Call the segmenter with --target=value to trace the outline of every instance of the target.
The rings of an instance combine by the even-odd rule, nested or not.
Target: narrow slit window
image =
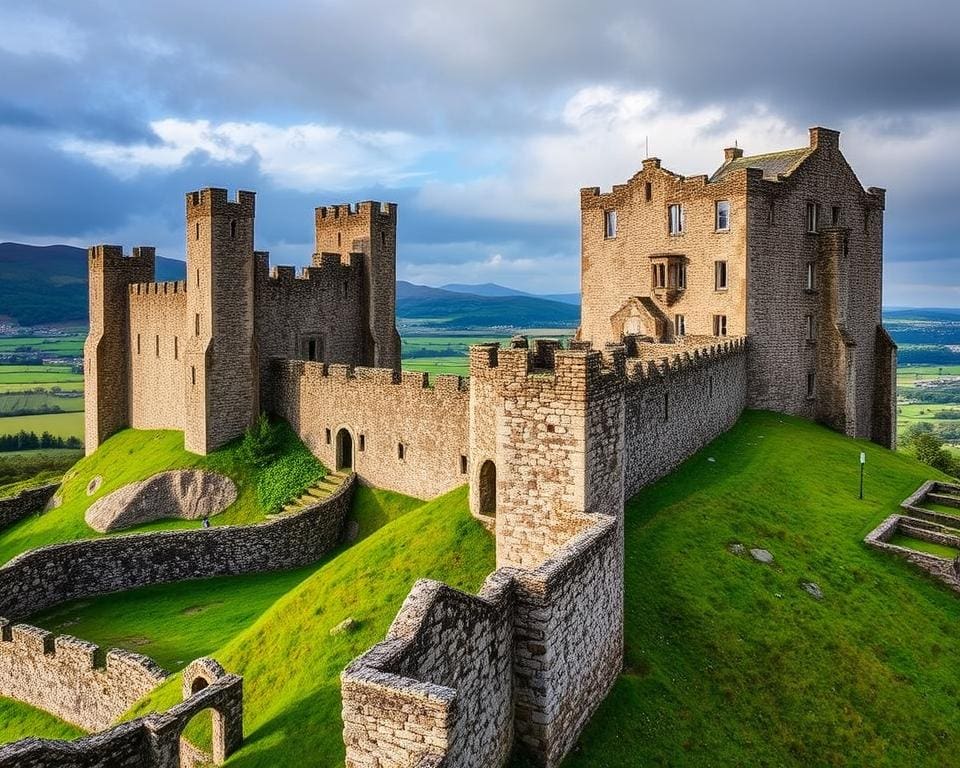
[[[463,455],[460,455],[460,460],[459,464],[460,468],[460,474],[465,475],[467,474],[468,468],[467,456]]]
[[[327,428],[325,430],[325,444],[330,445],[332,440],[332,438],[331,429]]]
[[[806,228],[808,233],[814,233],[818,232],[819,224],[820,207],[819,204],[810,202],[806,206]]]
[[[715,261],[715,290],[726,290],[728,287],[727,272],[727,261]]]
[[[687,267],[685,263],[681,263],[677,265],[677,289],[686,289],[687,285]]]
[[[832,206],[832,215],[831,217],[833,226],[837,226],[840,225],[842,221],[842,210],[840,206]]]
[[[361,452],[365,451],[365,435],[360,433],[359,438],[359,451]]]
[[[681,337],[685,335],[685,316],[681,314],[677,314],[675,317],[675,336]]]
[[[195,317],[195,336],[200,337],[200,314],[196,312]]]
[[[816,381],[816,377],[815,372],[808,372],[806,379],[806,391],[807,397],[815,397]]]
[[[200,223],[196,221],[195,226],[195,240],[199,240],[200,238]]]
[[[649,182],[645,182],[644,189],[644,196],[646,202],[650,202],[652,199],[652,183],[648,181]]]
[[[179,360],[179,350],[178,337],[175,336],[173,342],[173,355],[175,360]]]
[[[141,336],[138,332],[136,339],[136,347],[138,356],[141,352]]]
[[[814,341],[816,336],[815,318],[812,314],[805,315],[805,321],[806,341]]]
[[[158,357],[160,356],[160,336],[156,334],[155,341],[155,356]]]
[[[816,290],[816,263],[811,261],[806,263],[805,284],[806,290],[811,291]]]
[[[397,445],[397,452],[398,460],[405,460],[405,445],[400,441]]]
[[[615,210],[606,210],[604,213],[604,235],[606,239],[611,239],[616,237],[617,229],[617,215]]]
[[[230,225],[230,239],[236,239],[237,231],[237,224],[236,220],[231,220]]]
[[[196,370],[195,366],[191,366],[191,382],[192,386],[196,386]]]
[[[730,205],[729,201],[716,201],[715,220],[716,230],[720,232],[725,232],[729,230],[730,209]]]

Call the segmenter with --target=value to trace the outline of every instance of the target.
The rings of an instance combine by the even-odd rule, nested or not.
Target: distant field
[[[77,437],[82,439],[84,434],[84,417],[82,412],[72,412],[68,413],[48,414],[29,416],[12,416],[0,417],[0,434],[14,434],[21,431],[34,432],[39,435],[45,431],[49,432],[56,437]]]
[[[402,340],[402,366],[404,370],[417,371],[424,371],[430,374],[445,374],[465,376],[469,375],[469,348],[473,345],[492,342],[506,343],[511,338],[509,335],[493,334],[485,336],[474,334],[447,334],[443,335],[405,335]],[[522,332],[532,338],[548,338],[565,339],[570,337],[572,329],[528,329]]]
[[[0,391],[6,391],[6,385],[18,385],[31,384],[38,387],[42,386],[47,388],[64,383],[73,383],[82,382],[83,378],[82,373],[73,373],[69,366],[49,365],[35,365],[31,366],[11,365],[0,365]]]
[[[58,409],[65,412],[84,411],[84,397],[64,396],[47,391],[41,392],[0,392],[0,415],[28,411],[28,410],[36,412],[46,409],[51,410]]]
[[[25,336],[21,337],[0,337],[0,353],[7,353],[20,351],[27,352],[46,353],[70,356],[81,356],[82,352],[86,331],[76,333],[65,336],[51,337]]]

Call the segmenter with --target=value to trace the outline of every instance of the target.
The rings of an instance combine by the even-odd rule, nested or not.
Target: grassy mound
[[[60,507],[42,515],[28,518],[0,533],[0,564],[29,549],[50,544],[103,535],[86,526],[83,514],[94,501],[130,483],[140,481],[165,470],[197,468],[219,472],[232,478],[238,487],[238,497],[235,503],[210,521],[215,525],[258,522],[276,505],[296,496],[324,475],[325,470],[286,423],[280,422],[272,426],[277,447],[276,456],[264,466],[258,466],[241,450],[242,440],[238,440],[207,456],[196,456],[183,448],[183,433],[178,431],[123,430],[110,438],[93,454],[78,461],[65,477],[61,493],[63,502]],[[165,520],[127,530],[150,530],[197,527],[198,521]],[[87,485],[97,476],[102,477],[102,484],[93,495],[87,496]],[[266,509],[260,499],[266,499],[269,504]]]
[[[0,697],[0,744],[18,740],[28,735],[51,739],[73,739],[84,735],[83,731],[47,713],[20,702]]]
[[[244,675],[245,745],[227,764],[247,768],[300,764],[305,760],[312,765],[341,765],[344,754],[341,733],[339,675],[348,662],[382,638],[415,580],[424,577],[439,579],[454,586],[475,591],[494,566],[493,540],[468,513],[465,488],[461,488],[403,515],[326,563],[281,599],[254,624],[212,653],[227,669]],[[180,682],[177,676],[141,703],[131,715],[166,708],[180,699]],[[199,744],[209,742],[209,719],[192,722],[187,734]],[[352,633],[330,636],[330,629],[350,616],[360,623]]]
[[[960,739],[960,598],[895,558],[866,548],[861,538],[934,472],[910,458],[844,437],[805,421],[767,413],[746,413],[738,425],[667,478],[631,499],[626,514],[626,671],[591,722],[566,766],[701,765],[834,766],[940,766],[955,763]],[[732,542],[767,549],[776,557],[772,566],[727,551]],[[858,453],[867,451],[865,500],[858,500]],[[807,581],[818,583],[825,595],[819,602],[800,588]]]
[[[334,553],[323,561],[294,570],[224,577],[151,586],[92,599],[73,601],[29,618],[28,622],[58,634],[71,634],[96,643],[103,648],[123,648],[148,655],[167,670],[178,671],[195,658],[213,653],[255,622],[274,602],[306,580],[338,553]],[[361,486],[356,489],[351,516],[358,523],[361,539],[384,524],[422,505],[422,501],[396,493]]]

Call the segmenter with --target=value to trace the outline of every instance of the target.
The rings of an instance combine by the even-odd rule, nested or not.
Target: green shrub
[[[323,478],[327,472],[327,468],[306,448],[286,422],[274,425],[272,438],[276,447],[275,458],[257,472],[257,497],[260,508],[267,514],[279,511],[286,503]]]
[[[242,439],[239,456],[244,463],[261,468],[268,466],[276,457],[280,450],[280,440],[278,431],[270,422],[266,414],[261,413],[255,424],[246,431]]]

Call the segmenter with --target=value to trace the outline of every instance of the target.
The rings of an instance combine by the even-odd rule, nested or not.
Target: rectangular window
[[[677,280],[676,287],[679,289],[686,289],[686,264],[682,263],[676,264],[676,274]]]
[[[644,189],[644,195],[646,203],[652,200],[652,182],[645,182]]]
[[[727,261],[715,261],[715,290],[726,290],[728,286],[727,281]]]
[[[654,288],[666,288],[666,265],[662,263],[652,265],[653,275],[653,284]]]
[[[401,441],[397,446],[397,454],[399,460],[404,460],[405,456],[405,446]]]
[[[332,440],[332,435],[331,431],[328,427],[326,430],[325,428],[325,444],[330,445]]]
[[[317,361],[317,343],[316,339],[309,339],[308,344],[308,361]]]
[[[842,212],[840,206],[832,206],[832,225],[837,226],[841,224],[842,216]]]
[[[768,225],[774,225],[776,222],[776,205],[774,201],[771,201],[769,205],[768,212]]]
[[[604,235],[606,239],[616,238],[617,222],[617,215],[615,210],[606,210],[604,213]]]
[[[729,230],[730,205],[729,201],[717,201],[716,204],[715,226],[717,231],[723,232]]]
[[[811,261],[806,263],[805,282],[805,286],[806,290],[811,291],[816,290],[816,263]]]
[[[677,314],[675,317],[675,336],[681,337],[685,335],[685,317],[681,314]]]
[[[727,317],[724,315],[713,315],[713,336],[727,336]]]
[[[461,454],[460,459],[460,474],[466,475],[468,470],[468,465],[467,456]]]
[[[807,397],[815,397],[816,378],[814,372],[808,372],[806,379],[806,391]]]
[[[360,433],[359,438],[359,451],[361,452],[365,451],[365,435]]]
[[[808,202],[806,206],[806,228],[808,233],[817,233],[819,225],[820,205],[817,203]]]
[[[683,209],[681,204],[672,204],[668,206],[668,230],[670,235],[678,235],[683,233],[684,229],[684,216]]]
[[[195,316],[195,335],[199,337],[200,333],[200,315],[198,312]]]
[[[806,340],[811,341],[815,340],[815,334],[816,332],[814,315],[809,314],[805,316],[805,324]]]

